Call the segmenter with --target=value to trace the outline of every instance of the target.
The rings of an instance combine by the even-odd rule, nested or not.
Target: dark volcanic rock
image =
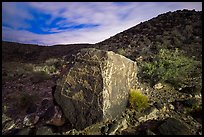
[[[39,115],[38,117],[36,113],[32,113],[32,114],[25,115],[27,116],[24,118],[23,124],[27,126],[32,126],[38,122],[39,120]]]
[[[185,124],[178,120],[173,118],[170,118],[166,119],[164,123],[159,127],[159,130],[162,135],[190,135],[192,134],[188,131],[190,131],[186,124]]]
[[[141,56],[145,59],[150,59],[151,55],[155,54],[157,50],[166,46],[170,49],[171,48],[178,48],[184,51],[187,56],[191,57],[195,56],[196,60],[202,60],[202,11],[188,10],[178,10],[174,12],[169,12],[161,14],[156,17],[149,20],[141,23],[131,28],[117,34],[103,41],[96,44],[95,47],[98,46],[99,49],[109,50],[123,55],[134,60]]]
[[[78,52],[74,58],[73,62],[65,75],[59,80],[58,79],[56,90],[54,95],[56,102],[60,105],[63,110],[66,117],[77,129],[81,129],[98,121],[104,121],[113,119],[124,111],[127,104],[129,94],[128,92],[134,85],[136,81],[137,67],[136,63],[124,57],[113,52],[109,52],[101,50],[97,50],[93,48],[83,49]]]
[[[51,117],[46,123],[50,125],[58,126],[62,126],[65,122],[65,120],[62,114],[62,113],[61,109],[57,106],[53,106],[55,107],[50,107],[52,108],[48,109],[47,113],[50,113],[51,115]]]

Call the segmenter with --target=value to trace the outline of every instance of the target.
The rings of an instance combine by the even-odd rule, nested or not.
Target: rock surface
[[[182,122],[176,119],[172,118],[168,118],[159,128],[160,133],[163,135],[189,135],[193,134],[189,132],[189,129],[184,122]]]
[[[54,96],[57,102],[61,107],[66,117],[77,129],[81,129],[96,122],[101,121],[105,121],[110,120],[116,117],[124,111],[127,104],[129,93],[128,95],[128,91],[134,86],[136,82],[137,68],[137,64],[129,59],[125,57],[115,53],[111,51],[107,51],[99,50],[93,48],[81,49],[74,57],[73,62],[75,63],[70,63],[66,74],[59,80],[58,79],[56,90]]]
[[[54,134],[51,128],[44,126],[45,127],[41,127],[37,129],[36,134],[37,135],[54,135]]]
[[[16,135],[29,135],[29,134],[31,130],[30,128],[24,128],[20,130]]]
[[[27,126],[32,126],[38,122],[39,118],[39,116],[38,116],[34,113],[27,115],[26,116],[24,119],[23,124]]]
[[[160,83],[156,83],[158,84],[154,85],[154,89],[157,89],[158,90],[163,88],[163,85]]]

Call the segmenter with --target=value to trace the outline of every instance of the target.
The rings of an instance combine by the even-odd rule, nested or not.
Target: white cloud
[[[16,28],[14,29],[21,28],[28,28],[29,26],[29,24],[26,24],[25,19],[33,19],[33,16],[27,12],[26,13],[26,8],[25,6],[20,4],[21,3],[11,2],[3,2],[2,5],[2,22],[5,23],[11,27]]]
[[[202,3],[200,2],[195,3],[179,2],[167,2],[169,3],[161,2],[131,2],[123,4],[118,4],[111,2],[61,2],[57,3],[47,2],[30,2],[24,4],[23,8],[19,9],[15,4],[11,5],[14,10],[11,10],[8,3],[3,3],[3,12],[7,11],[8,17],[3,16],[3,21],[8,22],[8,20],[15,19],[17,22],[17,24],[11,24],[16,29],[10,29],[2,26],[2,30],[3,40],[8,40],[17,41],[25,43],[31,43],[37,41],[46,45],[60,44],[83,43],[96,43],[108,38],[118,33],[136,25],[141,22],[148,20],[162,13],[175,10],[187,8],[191,9],[202,10]],[[41,28],[50,32],[59,32],[52,34],[46,34],[42,35],[33,33],[25,30],[16,30],[21,25],[30,25],[25,23],[25,19],[34,19],[27,9],[30,8],[34,9],[41,13],[51,14],[51,18],[45,21],[49,25],[56,19],[60,17],[65,19],[56,23],[62,27],[68,27],[73,25],[82,24],[98,24],[99,26],[95,28],[88,28],[60,30],[58,27],[49,28]],[[16,17],[12,18],[14,14]]]
[[[177,5],[178,3],[178,8],[189,9],[193,10],[194,9],[197,11],[202,11],[202,2],[178,2]]]

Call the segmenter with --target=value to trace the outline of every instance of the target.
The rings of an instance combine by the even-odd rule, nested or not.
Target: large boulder
[[[104,121],[112,120],[118,116],[124,111],[128,101],[129,94],[129,90],[134,87],[136,82],[137,68],[137,63],[121,55],[115,53],[111,51],[98,50],[94,48],[86,48],[80,50],[77,54],[73,55],[73,58],[68,65],[66,73],[57,81],[57,86],[54,95],[56,101],[61,107],[64,113],[66,118],[71,122],[76,129],[82,129],[88,126],[97,122]]]

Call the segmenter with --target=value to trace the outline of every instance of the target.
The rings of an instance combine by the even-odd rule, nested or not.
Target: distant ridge
[[[30,60],[42,60],[51,57],[59,57],[68,54],[77,50],[81,48],[92,47],[105,50],[110,50],[123,55],[133,60],[137,58],[142,55],[149,56],[157,53],[159,49],[164,48],[173,49],[177,48],[183,50],[187,56],[195,56],[197,60],[202,60],[202,11],[188,10],[178,10],[174,12],[167,12],[149,20],[139,24],[129,29],[115,35],[101,42],[94,44],[74,44],[62,45],[64,44],[49,46],[45,46],[30,44],[25,44],[10,42],[2,41],[2,47],[3,59],[11,60],[14,59],[27,60],[29,56]],[[7,46],[12,44],[12,47]]]

